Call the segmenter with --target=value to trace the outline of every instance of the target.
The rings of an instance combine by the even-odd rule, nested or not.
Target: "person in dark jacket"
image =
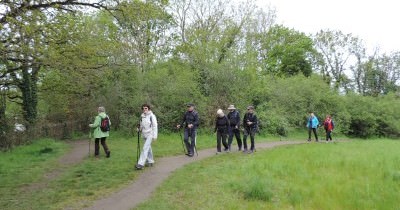
[[[228,117],[230,126],[228,128],[228,136],[229,134],[228,141],[228,147],[230,151],[231,149],[231,145],[233,140],[233,136],[235,135],[237,142],[239,152],[240,150],[241,152],[242,144],[242,143],[240,135],[240,114],[233,105],[230,105],[228,108],[229,112],[227,116]]]
[[[224,147],[224,151],[227,152],[228,150],[228,145],[226,141],[227,133],[228,133],[229,121],[227,117],[225,116],[224,112],[220,109],[218,109],[215,124],[215,131],[217,134],[217,154],[221,153],[221,140]]]
[[[255,134],[257,130],[257,121],[258,123],[257,117],[254,112],[254,107],[252,106],[248,106],[247,108],[247,112],[244,116],[243,121],[243,125],[244,129],[243,138],[244,149],[243,152],[253,153],[255,150]],[[247,136],[250,135],[251,142],[251,146],[249,151],[246,149],[248,149],[247,144]]]
[[[197,111],[194,110],[194,104],[190,103],[188,104],[187,105],[187,110],[184,114],[183,116],[182,123],[177,125],[178,129],[184,125],[185,126],[184,131],[184,141],[186,146],[187,152],[186,156],[192,157],[194,154],[196,142],[196,132],[197,128],[199,125],[199,117]],[[190,141],[189,143],[189,139],[190,137]]]

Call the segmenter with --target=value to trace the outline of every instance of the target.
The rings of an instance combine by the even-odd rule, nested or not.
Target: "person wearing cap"
[[[243,121],[244,132],[243,133],[243,140],[244,148],[243,152],[253,153],[255,151],[255,147],[254,143],[255,139],[255,134],[257,130],[257,121],[258,123],[257,117],[254,112],[254,107],[252,106],[248,106],[247,108],[247,112],[244,116]],[[251,146],[249,151],[248,152],[247,141],[246,142],[248,134],[249,135],[250,135],[251,142]]]
[[[196,130],[199,125],[199,117],[197,111],[194,110],[194,104],[190,103],[188,104],[187,105],[187,110],[184,114],[183,116],[182,123],[177,125],[178,129],[184,125],[184,141],[186,146],[187,156],[191,157],[194,155],[196,140]],[[190,137],[190,141],[189,143],[189,139]]]
[[[240,114],[233,105],[230,105],[228,108],[229,112],[227,116],[228,117],[230,126],[228,128],[228,136],[229,134],[228,141],[228,147],[230,151],[231,149],[231,145],[233,140],[233,136],[235,135],[237,142],[239,152],[240,150],[241,152],[242,144],[242,143],[240,135]]]
[[[228,145],[226,141],[227,133],[228,133],[229,121],[227,117],[225,116],[224,112],[220,109],[218,109],[217,112],[217,116],[215,122],[215,128],[214,132],[218,133],[217,134],[217,154],[221,153],[221,140],[224,147],[224,151],[227,152],[228,150]]]

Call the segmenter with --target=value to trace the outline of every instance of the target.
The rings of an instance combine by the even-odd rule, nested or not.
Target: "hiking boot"
[[[249,150],[245,149],[244,148],[243,153],[247,153],[248,151]]]
[[[250,150],[249,149],[248,154],[250,154],[254,153],[254,150]]]
[[[216,156],[217,155],[221,154],[221,152],[216,152]]]
[[[135,167],[136,170],[141,170],[145,167],[139,164],[136,164]]]
[[[230,149],[226,148],[225,147],[224,152],[229,152],[229,150]]]
[[[155,163],[146,163],[146,166],[149,167],[153,167],[153,164]]]
[[[108,151],[106,154],[106,158],[110,158],[110,153],[112,152]]]
[[[193,154],[189,153],[184,154],[189,157],[193,157]]]

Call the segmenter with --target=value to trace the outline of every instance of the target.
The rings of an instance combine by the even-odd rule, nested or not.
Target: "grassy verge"
[[[31,195],[30,187],[32,183],[38,182],[42,179],[44,174],[54,168],[57,164],[57,159],[64,153],[68,151],[68,146],[61,142],[57,142],[53,140],[45,139],[43,140],[37,141],[30,145],[17,147],[11,151],[0,153],[0,209],[21,209],[20,200],[28,199]]]
[[[382,140],[373,141],[357,141],[329,144],[308,144],[282,147],[271,150],[260,151],[253,155],[245,155],[237,153],[212,157],[195,164],[190,164],[177,171],[160,187],[152,198],[138,207],[137,209],[397,209],[400,196],[400,158],[398,154],[400,147],[400,141]]]

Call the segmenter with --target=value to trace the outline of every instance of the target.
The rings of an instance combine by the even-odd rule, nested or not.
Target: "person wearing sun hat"
[[[238,150],[241,151],[242,145],[242,141],[240,135],[240,114],[233,105],[229,105],[228,109],[229,111],[227,117],[229,121],[230,125],[228,128],[228,147],[230,151],[231,149],[231,145],[233,140],[233,136],[237,137],[236,138],[237,143],[238,147]]]

